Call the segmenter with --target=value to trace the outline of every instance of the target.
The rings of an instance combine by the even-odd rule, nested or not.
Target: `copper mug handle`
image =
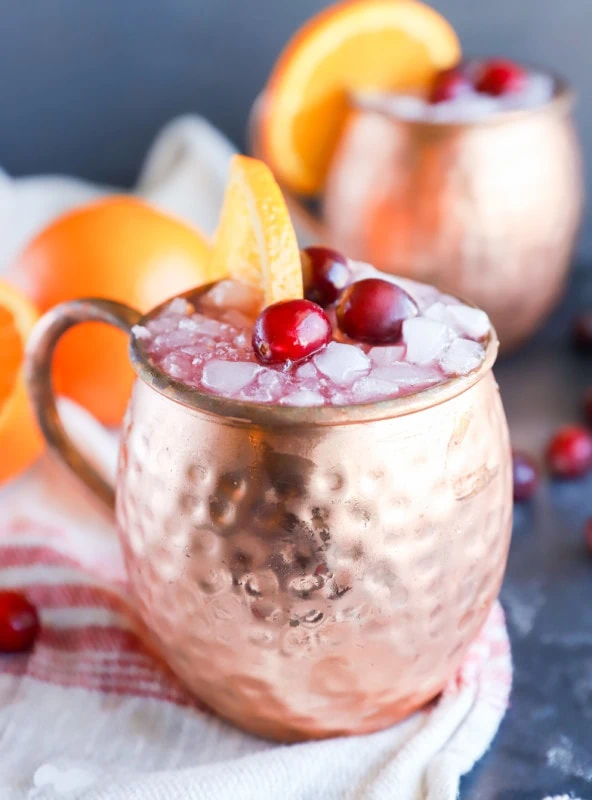
[[[102,503],[113,513],[115,505],[115,489],[80,451],[65,431],[58,412],[52,377],[52,365],[54,352],[62,335],[71,328],[81,323],[93,321],[106,323],[115,326],[129,335],[133,326],[139,322],[141,314],[129,306],[109,300],[92,298],[71,301],[60,304],[45,314],[37,324],[28,341],[25,368],[25,375],[29,394],[38,423],[52,453],[71,470]]]

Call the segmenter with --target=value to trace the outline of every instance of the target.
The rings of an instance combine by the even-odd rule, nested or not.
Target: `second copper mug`
[[[217,713],[256,735],[288,741],[374,731],[392,724],[439,694],[482,626],[499,591],[508,552],[512,512],[510,449],[505,417],[492,370],[498,347],[493,331],[479,370],[408,397],[349,407],[293,408],[252,404],[209,395],[177,383],[150,365],[130,328],[147,319],[129,307],[102,299],[63,303],[43,317],[30,340],[27,365],[28,384],[42,430],[52,450],[110,507],[114,507],[130,586],[139,613],[171,668]],[[130,335],[130,356],[138,376],[123,425],[116,488],[105,481],[69,441],[59,420],[51,382],[51,358],[59,339],[72,325],[91,320],[113,324]]]
[[[569,267],[583,204],[583,183],[580,150],[572,119],[573,91],[557,77],[554,97],[541,107],[495,113],[484,119],[462,123],[425,122],[405,119],[354,100],[326,178],[319,219],[312,216],[297,198],[291,197],[291,211],[311,240],[329,243],[353,257],[373,264],[381,270],[423,281],[470,300],[489,314],[496,328],[504,351],[513,349],[533,333],[559,299]],[[251,123],[251,144],[254,151],[265,158],[259,147],[258,126],[265,103],[264,94],[254,106]]]

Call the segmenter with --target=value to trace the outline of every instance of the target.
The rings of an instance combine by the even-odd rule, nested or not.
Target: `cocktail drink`
[[[143,317],[131,308],[104,300],[70,302],[47,314],[31,341],[28,374],[40,424],[53,448],[101,498],[114,507],[132,595],[143,622],[171,667],[211,709],[257,735],[290,741],[372,731],[391,724],[435,697],[451,677],[483,624],[499,589],[507,557],[512,515],[510,453],[506,422],[492,371],[498,342],[486,314],[428,285],[389,276],[327,248],[310,248],[300,253],[283,199],[266,165],[252,159],[236,157],[213,250],[210,282],[169,301]],[[116,488],[108,485],[67,439],[58,419],[47,365],[62,333],[77,322],[91,319],[111,323],[129,332],[131,358],[138,375],[123,427]]]
[[[543,69],[500,58],[463,60],[455,32],[434,10],[420,3],[404,4],[391,0],[343,3],[309,21],[289,43],[273,69],[253,116],[252,149],[267,161],[292,197],[292,204],[309,235],[388,272],[431,283],[470,300],[489,313],[504,348],[516,347],[540,324],[560,294],[573,248],[582,208],[582,172],[578,144],[571,117],[573,93],[563,80]],[[302,199],[314,197],[321,214],[312,216]]]
[[[351,262],[335,251],[317,247],[303,251],[303,260],[318,263],[317,276],[338,273],[340,288],[330,285],[335,298],[326,310],[309,300],[283,301],[260,312],[263,298],[259,289],[237,281],[223,280],[196,296],[193,302],[177,297],[146,324],[132,330],[151,362],[170,377],[200,391],[244,401],[302,407],[343,406],[405,396],[456,377],[465,376],[482,365],[485,353],[484,342],[492,331],[487,315],[427,285],[386,275],[365,264]],[[319,299],[323,292],[322,277],[320,290],[311,279],[308,294]]]

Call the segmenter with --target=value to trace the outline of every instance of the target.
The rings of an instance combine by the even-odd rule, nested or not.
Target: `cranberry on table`
[[[583,427],[573,425],[563,427],[556,432],[549,443],[547,450],[547,461],[549,468],[553,475],[564,478],[577,478],[587,473],[592,467],[592,434]]]
[[[518,92],[525,88],[527,80],[527,75],[524,69],[513,61],[505,59],[495,59],[485,62],[482,66],[476,82],[476,88],[478,92],[498,97]]]
[[[573,329],[573,337],[574,343],[579,350],[592,354],[592,311],[582,313],[575,318]]]
[[[337,320],[340,330],[352,339],[366,343],[378,345],[395,343],[400,340],[403,322],[417,315],[418,309],[414,300],[400,287],[388,281],[376,278],[368,278],[352,284],[341,294],[337,306]]]
[[[17,591],[7,590],[0,590],[0,653],[15,653],[24,651],[31,648],[39,632],[39,618],[36,609],[24,594]]]
[[[432,84],[429,97],[430,102],[434,104],[448,101],[452,101],[469,93],[472,89],[472,85],[468,78],[460,68],[456,67],[439,72],[435,77]]]
[[[306,298],[323,307],[327,307],[335,302],[349,281],[351,276],[346,257],[337,251],[326,247],[312,246],[301,251],[301,257]]]
[[[253,333],[252,344],[257,358],[262,364],[283,363],[289,361],[294,362],[308,357],[328,344],[332,337],[332,331],[329,319],[320,306],[306,299],[296,299],[276,303],[265,308],[256,321]]]
[[[519,452],[512,452],[513,481],[513,486],[514,500],[517,502],[524,502],[532,498],[538,487],[538,474],[536,466],[530,457],[523,453]]]

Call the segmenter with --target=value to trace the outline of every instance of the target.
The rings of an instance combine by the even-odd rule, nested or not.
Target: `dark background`
[[[84,177],[126,185],[133,182],[145,150],[160,126],[174,115],[189,111],[203,113],[242,147],[247,113],[282,45],[299,24],[327,3],[316,0],[0,0],[0,91],[1,97],[0,164],[13,175],[35,172],[68,172]],[[438,0],[432,4],[453,22],[467,54],[502,54],[547,65],[562,72],[580,91],[578,118],[585,149],[592,145],[592,0]],[[592,224],[588,224],[582,240],[585,253],[592,255]],[[592,168],[588,166],[588,186],[592,185]]]

